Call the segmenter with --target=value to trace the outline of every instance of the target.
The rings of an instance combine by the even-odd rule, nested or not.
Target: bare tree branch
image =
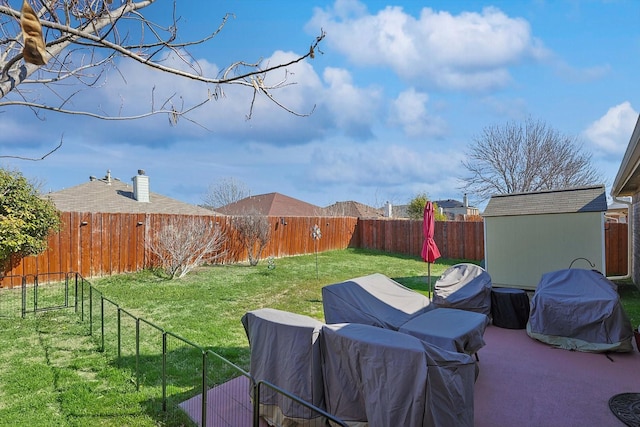
[[[284,63],[263,65],[261,60],[255,62],[235,61],[216,76],[205,75],[187,49],[208,43],[218,35],[233,15],[227,14],[211,33],[197,40],[177,42],[180,20],[175,14],[175,1],[170,25],[162,26],[146,18],[143,10],[158,0],[127,1],[118,6],[111,1],[101,0],[41,0],[42,7],[37,12],[44,34],[47,65],[37,65],[25,62],[23,53],[24,39],[18,24],[22,12],[11,7],[6,0],[0,0],[0,97],[0,107],[26,106],[35,110],[53,111],[68,114],[77,114],[105,120],[133,120],[159,114],[167,114],[171,123],[224,94],[221,87],[225,85],[242,85],[254,91],[247,118],[251,118],[256,95],[260,95],[291,114],[305,117],[311,113],[298,113],[277,100],[274,91],[293,83],[287,81],[289,74],[287,68],[315,55],[325,35],[324,31],[312,42],[306,53]],[[117,58],[127,58],[147,67],[184,79],[196,81],[215,88],[204,91],[205,96],[189,105],[171,105],[170,97],[158,103],[169,108],[157,108],[154,104],[147,113],[117,116],[97,111],[74,110],[66,107],[71,99],[80,95],[83,91],[79,90],[61,98],[60,103],[47,103],[38,93],[20,89],[24,84],[39,85],[54,93],[58,93],[53,86],[73,77],[81,88],[96,88],[106,83],[105,72],[110,66],[117,70]],[[277,70],[285,70],[284,79],[273,85],[265,84],[265,75]],[[165,64],[164,59],[171,53],[178,57],[188,70]],[[18,96],[7,98],[11,93]],[[134,43],[128,40],[135,37]],[[98,52],[107,52],[101,56]]]
[[[484,128],[481,135],[475,138],[467,154],[467,159],[462,162],[469,174],[463,179],[465,192],[472,194],[481,200],[486,200],[493,195],[548,190],[595,184],[601,179],[600,175],[591,163],[591,155],[583,151],[581,146],[575,137],[566,136],[541,121],[535,121],[530,118],[523,124],[511,122],[503,126],[491,126]]]
[[[61,139],[57,146],[46,153],[39,158],[27,157],[22,156],[6,155],[0,155],[0,158],[6,158],[22,160],[29,161],[39,161],[44,160],[44,159],[52,154],[62,147],[63,143],[63,139],[61,137]]]

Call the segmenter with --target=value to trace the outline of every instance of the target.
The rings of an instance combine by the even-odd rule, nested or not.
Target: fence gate
[[[77,273],[73,272],[64,273],[60,272],[57,273],[43,273],[35,275],[13,276],[4,276],[13,286],[7,288],[0,286],[0,317],[25,317],[26,314],[58,309],[73,308],[77,309],[78,300],[76,294],[79,298],[84,290],[83,280]],[[79,290],[79,277],[81,281]]]

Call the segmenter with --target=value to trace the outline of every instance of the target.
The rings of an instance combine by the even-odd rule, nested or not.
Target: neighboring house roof
[[[141,202],[135,199],[133,186],[111,177],[109,173],[104,179],[91,178],[89,182],[62,190],[45,194],[52,200],[59,211],[66,212],[90,212],[113,213],[152,213],[198,215],[213,215],[217,213],[204,208],[179,201],[153,192],[149,192],[149,202]]]
[[[251,196],[216,209],[216,211],[227,215],[241,215],[251,213],[268,216],[318,216],[323,214],[323,208],[279,193],[269,193],[266,194]]]
[[[344,216],[362,218],[379,218],[384,216],[383,210],[376,208],[354,201],[345,201],[341,202],[337,202],[324,208],[325,214],[329,216]]]
[[[408,209],[409,205],[393,205],[392,208],[392,217],[395,218],[409,218]]]
[[[460,208],[464,208],[464,206],[463,202],[456,200],[450,199],[446,199],[448,200],[442,200],[434,201],[435,205],[436,203],[439,208],[445,209]]]
[[[606,212],[607,204],[604,185],[525,193],[518,193],[492,196],[487,205],[482,215],[483,217],[522,215],[567,213],[588,212]]]
[[[629,207],[627,204],[618,202],[613,202],[608,205],[608,211],[611,212],[624,212],[626,213],[628,211]]]
[[[622,196],[632,196],[640,191],[640,146],[640,114],[634,129],[611,190],[611,195],[615,197]]]

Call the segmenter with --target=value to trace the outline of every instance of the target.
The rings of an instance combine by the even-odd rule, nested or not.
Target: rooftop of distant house
[[[150,179],[143,170],[138,170],[138,174],[131,178],[133,184],[128,184],[112,176],[110,171],[102,178],[90,177],[89,181],[69,188],[47,194],[59,211],[66,212],[134,213],[182,214],[187,215],[212,215],[216,213],[205,208],[187,203],[150,191]]]

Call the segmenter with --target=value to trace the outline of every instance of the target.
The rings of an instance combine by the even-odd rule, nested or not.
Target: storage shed
[[[485,267],[492,278],[493,286],[527,289],[535,289],[542,275],[548,272],[572,267],[577,268],[595,269],[605,274],[605,254],[604,213],[608,209],[604,185],[557,190],[492,196],[483,214],[484,223]]]

